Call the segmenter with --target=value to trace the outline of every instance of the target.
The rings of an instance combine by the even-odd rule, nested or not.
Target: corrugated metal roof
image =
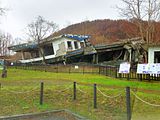
[[[75,35],[69,34],[65,34],[61,36],[65,37],[76,40],[81,41],[86,40],[84,39],[89,39],[91,37],[88,35]]]
[[[17,51],[23,50],[34,49],[38,48],[38,44],[36,42],[32,42],[30,43],[26,43],[12,46],[8,47],[10,50]]]

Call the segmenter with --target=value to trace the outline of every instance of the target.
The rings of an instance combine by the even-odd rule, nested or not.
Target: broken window
[[[75,41],[74,43],[75,49],[78,49],[78,43]]]
[[[155,53],[154,51],[154,63],[160,63],[160,51],[156,51]]]
[[[71,41],[67,41],[68,50],[69,48],[71,51],[72,47]]]
[[[39,56],[39,51],[37,50],[33,51],[31,53],[32,58],[38,58]]]
[[[81,49],[82,48],[84,48],[84,42],[80,42]]]
[[[49,55],[53,55],[54,53],[53,47],[51,42],[50,44],[44,45],[43,50],[44,50],[44,54],[45,56]]]

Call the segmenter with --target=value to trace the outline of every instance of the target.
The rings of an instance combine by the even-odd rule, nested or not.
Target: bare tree
[[[6,9],[4,8],[0,8],[0,14],[1,16],[5,14],[6,13]]]
[[[4,32],[0,30],[0,56],[5,56],[10,54],[10,51],[8,49],[9,45],[11,44],[12,38],[11,34],[7,33],[4,33]],[[6,15],[5,14],[8,9],[3,7],[1,7],[1,2],[0,5],[0,16]]]
[[[55,22],[45,20],[42,16],[38,16],[35,21],[34,21],[29,24],[28,23],[27,30],[27,34],[31,40],[33,40],[39,42],[43,39],[51,34],[56,31],[58,27],[57,24],[53,23]]]
[[[141,37],[146,40],[147,44],[149,44],[152,40],[153,42],[154,35],[153,37],[154,29],[154,22],[159,20],[160,18],[160,1],[158,0],[120,0],[124,3],[124,7],[118,7],[119,11],[120,9],[120,14],[128,19],[134,19],[134,21],[139,28]],[[147,21],[147,25],[146,23]]]
[[[11,44],[12,38],[12,36],[8,33],[2,33],[1,31],[0,36],[0,56],[6,56],[10,54],[10,50],[9,52],[8,48]]]
[[[38,16],[35,21],[34,21],[29,24],[28,23],[27,30],[27,34],[29,37],[29,39],[34,41],[37,42],[38,46],[38,48],[40,51],[40,53],[43,58],[43,63],[45,63],[45,56],[43,50],[40,45],[40,44],[45,37],[47,37],[57,30],[58,26],[58,25],[51,21],[49,21],[45,20],[42,16]]]
[[[3,16],[6,12],[8,9],[3,7],[0,7],[0,16]],[[1,6],[1,2],[0,4]]]

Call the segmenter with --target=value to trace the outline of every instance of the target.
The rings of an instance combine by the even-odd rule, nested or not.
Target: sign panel
[[[119,73],[129,73],[130,71],[130,64],[126,62],[127,63],[124,63],[120,64]]]
[[[140,74],[149,74],[148,71],[148,64],[138,64],[137,69],[137,73]]]
[[[160,63],[157,63],[156,66],[157,74],[160,74]]]
[[[153,63],[151,64],[147,64],[149,65],[148,69],[148,73],[151,74],[157,74],[157,65]]]
[[[75,65],[75,69],[78,69],[80,67],[76,66]]]
[[[137,69],[137,73],[140,74],[160,74],[160,63],[151,63],[149,64],[138,64]]]

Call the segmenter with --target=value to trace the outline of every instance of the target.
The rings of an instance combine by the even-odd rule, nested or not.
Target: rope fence
[[[115,95],[107,95],[112,93],[107,89],[107,90],[103,92],[99,86],[95,84],[86,86],[92,88],[89,90],[93,90],[92,95],[92,99],[94,100],[89,102],[94,104],[91,104],[93,109],[98,109],[100,105],[98,100],[100,100],[96,98],[101,97],[96,95],[99,93],[103,96],[103,97],[111,99],[113,99],[117,98],[121,96],[121,97],[125,95],[126,97],[126,106],[127,120],[131,120],[131,101],[131,97],[132,95],[138,100],[150,106],[155,107],[160,107],[160,105],[158,104],[154,104],[144,100],[137,95],[133,90],[130,90],[130,87],[126,87],[126,89],[118,90],[118,93]],[[88,95],[88,89],[82,89],[81,87],[82,85],[75,82],[73,84],[69,84],[62,87],[65,87],[61,90],[54,90],[54,88],[49,88],[54,91],[52,92],[57,92],[57,95],[61,95],[62,93],[70,89],[72,90],[73,88],[72,94],[71,91],[66,92],[71,94],[70,95],[70,102],[74,102],[71,99],[71,97],[74,101],[78,101],[77,97],[83,97],[76,94],[78,94],[77,91],[78,91],[86,95]],[[40,92],[38,98],[39,96],[39,104],[42,105],[44,104],[46,97],[44,97],[45,93],[45,90],[49,89],[46,87],[48,89],[45,89],[45,84],[42,81],[39,86],[36,86],[30,90],[24,91],[18,91],[6,89],[4,85],[2,88],[2,84],[1,82],[1,87],[0,92],[7,92],[17,94],[15,95],[29,93],[36,91],[38,91]],[[49,91],[46,93],[50,94],[51,92]],[[117,90],[115,89],[109,89],[112,90]],[[63,94],[67,94],[65,93],[63,93]],[[107,99],[104,100],[107,101]],[[38,94],[33,94],[36,95]],[[66,97],[64,100],[65,101]],[[90,95],[89,97],[91,97]],[[52,96],[51,98],[53,98]],[[54,99],[56,99],[55,97]]]
[[[118,97],[122,95],[122,92],[121,92],[118,94],[114,96],[111,96],[107,95],[103,92],[97,87],[97,89],[100,93],[101,94],[105,97],[108,98],[112,98],[110,99]]]
[[[154,107],[160,107],[160,105],[151,103],[144,100],[138,96],[137,95],[134,91],[131,90],[131,92],[137,99],[146,104]]]
[[[73,84],[69,85],[65,88],[64,89],[59,91],[57,90],[54,92],[60,92],[58,93],[64,92],[70,89],[73,85],[71,85]]]
[[[87,92],[83,91],[79,86],[78,84],[77,86],[77,90],[78,90],[82,93],[87,94]]]
[[[35,86],[37,87],[34,87],[33,89],[26,91],[21,92],[23,91],[17,91],[9,90],[2,88],[0,89],[14,94],[23,94],[32,92],[39,89],[39,87]]]

